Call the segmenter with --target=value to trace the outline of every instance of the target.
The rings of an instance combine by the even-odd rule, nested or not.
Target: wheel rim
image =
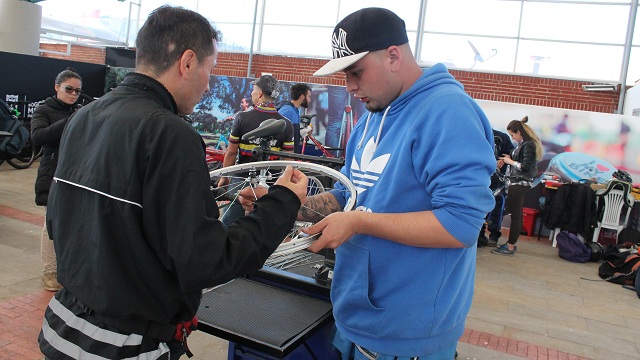
[[[236,165],[209,172],[212,178],[228,177],[230,181],[227,192],[217,194],[216,199],[220,205],[222,200],[233,201],[237,198],[237,191],[245,187],[251,182],[267,187],[274,183],[287,166],[291,166],[303,172],[309,178],[308,195],[314,195],[329,190],[335,190],[336,184],[341,184],[339,191],[343,191],[347,200],[343,211],[351,211],[355,205],[356,199],[356,189],[349,179],[341,173],[328,167],[313,163],[282,160],[275,161],[262,161]],[[289,236],[291,240],[282,243],[273,254],[272,257],[286,255],[306,248],[317,238],[319,234],[308,236],[298,230],[311,225],[313,223],[297,221]],[[221,216],[223,216],[226,210],[221,208]],[[327,183],[332,185],[327,188]]]
[[[26,169],[32,165],[39,155],[41,155],[41,150],[34,147],[28,142],[22,150],[20,154],[13,158],[7,159],[7,163],[13,167],[17,169]],[[30,155],[25,155],[28,153]]]

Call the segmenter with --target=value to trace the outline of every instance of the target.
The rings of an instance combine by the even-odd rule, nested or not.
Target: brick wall
[[[485,73],[473,71],[450,70],[450,72],[464,85],[467,93],[475,99],[587,111],[607,113],[616,113],[620,92],[585,92],[581,86],[592,82],[506,74]],[[280,56],[253,55],[251,74],[256,77],[265,72],[271,73],[280,80],[294,82],[302,82],[324,84],[344,85],[344,75],[340,73],[329,77],[316,78],[311,75],[328,61],[323,59],[299,58]],[[247,77],[248,54],[228,53],[220,53],[217,66],[215,75]],[[70,56],[41,53],[41,56],[100,64],[105,63],[105,50],[101,49],[72,45]],[[41,48],[59,51],[66,51],[66,45],[41,44]]]
[[[98,48],[73,45],[71,47],[71,52],[70,56],[60,54],[44,53],[40,53],[40,57],[57,58],[55,59],[70,60],[98,64],[105,64],[106,50]],[[62,52],[67,52],[67,45],[55,44],[44,44],[40,43],[40,49]]]

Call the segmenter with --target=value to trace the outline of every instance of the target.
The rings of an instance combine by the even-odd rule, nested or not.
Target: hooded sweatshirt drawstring
[[[375,147],[377,148],[381,135],[383,127],[387,114],[391,107],[389,106],[388,106],[383,114],[383,115],[380,126],[379,127],[377,136],[375,140]],[[372,115],[371,111],[367,118],[364,129],[363,134],[358,144],[357,148],[359,149],[361,148],[365,138],[368,127],[369,121]]]

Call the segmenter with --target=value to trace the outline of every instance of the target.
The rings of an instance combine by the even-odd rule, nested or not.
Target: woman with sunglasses
[[[35,109],[31,122],[31,135],[33,146],[42,147],[43,156],[40,161],[35,186],[36,204],[46,208],[48,195],[57,164],[58,148],[62,133],[69,117],[80,107],[77,103],[82,91],[82,80],[79,74],[72,69],[68,68],[58,74],[55,80],[55,87],[56,95],[48,98]],[[49,291],[58,291],[61,287],[57,280],[56,259],[53,242],[49,238],[45,223],[41,239],[41,258],[43,269],[42,281],[45,289]]]

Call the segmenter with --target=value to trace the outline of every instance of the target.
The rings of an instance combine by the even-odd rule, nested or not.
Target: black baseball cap
[[[356,62],[372,51],[382,50],[394,45],[402,45],[408,43],[408,38],[404,21],[388,9],[371,7],[359,10],[347,16],[335,26],[332,38],[333,59],[313,74],[315,76],[323,76],[330,75],[343,70]]]
[[[274,76],[270,75],[263,75],[258,79],[251,83],[257,86],[268,96],[275,98],[280,94],[279,86],[278,81]]]

